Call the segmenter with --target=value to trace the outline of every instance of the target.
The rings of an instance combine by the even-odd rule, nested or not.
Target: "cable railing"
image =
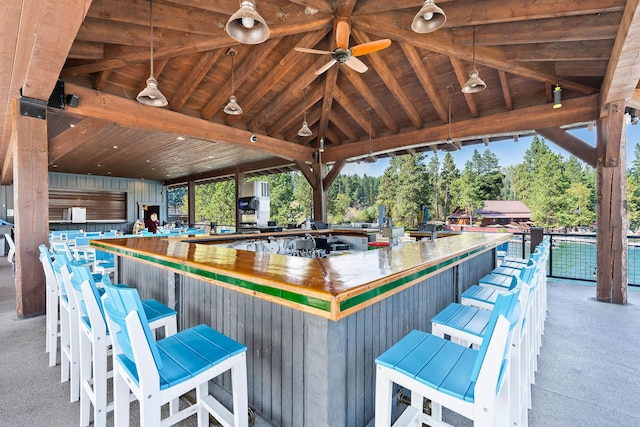
[[[551,250],[547,267],[547,276],[553,278],[576,280],[592,282],[596,282],[597,255],[596,246],[596,234],[544,233],[550,237]],[[628,236],[627,264],[628,286],[640,286],[640,236]],[[508,246],[507,256],[526,258],[530,255],[530,233],[511,233],[513,234]]]

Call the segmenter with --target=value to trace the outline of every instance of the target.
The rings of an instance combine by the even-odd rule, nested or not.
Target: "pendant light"
[[[228,103],[224,108],[224,112],[230,115],[239,115],[243,113],[242,109],[238,103],[236,98],[234,94],[235,93],[234,82],[234,58],[237,52],[233,49],[229,49],[227,53],[231,58],[231,71],[232,93],[230,97]]]
[[[305,137],[311,136],[313,134],[311,130],[308,126],[307,120],[306,117],[306,88],[303,89],[304,109],[304,117],[302,126],[298,132],[298,136]]]
[[[448,144],[449,144],[453,145],[453,141],[451,137],[452,105],[452,100],[453,86],[447,86],[446,89],[448,91],[449,95],[449,101],[448,122],[448,136],[446,142]]]
[[[146,81],[146,87],[137,95],[136,100],[145,105],[157,107],[165,107],[168,103],[166,97],[162,94],[158,88],[158,83],[154,76],[153,55],[153,26],[152,3],[153,0],[150,0],[150,76]]]
[[[369,117],[369,151],[368,156],[364,159],[365,163],[374,163],[378,160],[372,155],[372,126],[371,117],[372,109],[370,108],[366,111],[368,111]]]
[[[477,93],[482,91],[486,89],[486,85],[484,81],[480,77],[475,65],[475,26],[473,26],[472,56],[473,60],[473,68],[469,75],[470,77],[466,84],[463,86],[462,91],[464,93]]]
[[[270,31],[264,19],[260,16],[256,10],[255,1],[251,0],[242,0],[240,3],[240,9],[231,16],[226,26],[226,31],[230,37],[239,42],[245,44],[258,44],[267,40],[270,34]]]
[[[446,21],[446,16],[441,8],[438,7],[433,0],[425,0],[423,6],[414,18],[411,27],[414,32],[419,33],[430,33],[440,28]]]

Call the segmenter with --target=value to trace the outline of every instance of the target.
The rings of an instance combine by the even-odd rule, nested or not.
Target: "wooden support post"
[[[238,201],[243,195],[243,186],[245,179],[245,173],[237,171],[234,175],[235,183],[235,208],[236,228],[236,232],[241,224],[241,214],[240,210],[238,206]]]
[[[608,110],[608,116],[598,121],[596,170],[597,176],[597,231],[596,235],[597,253],[597,301],[626,304],[627,300],[627,232],[628,224],[626,212],[626,141],[624,125],[624,101],[610,103]]]
[[[319,156],[318,161],[314,161],[313,168],[313,172],[316,184],[313,190],[313,219],[316,221],[320,221],[327,222],[327,192],[324,187],[324,180],[326,168],[326,164],[323,164]]]
[[[49,203],[48,190],[48,160],[47,121],[33,117],[21,116],[19,103],[14,101],[13,131],[12,136],[14,149],[13,154],[13,183],[15,214],[14,227],[16,248],[15,263],[16,309],[19,318],[45,313],[46,292],[44,271],[39,260],[39,244],[48,245],[48,207]]]
[[[196,215],[195,187],[195,181],[189,180],[187,184],[187,189],[188,211],[188,226],[191,227],[195,225],[196,221],[195,215]]]

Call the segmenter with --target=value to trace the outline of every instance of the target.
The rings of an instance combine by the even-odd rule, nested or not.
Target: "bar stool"
[[[81,413],[81,426],[88,426],[90,419],[90,405],[94,406],[94,426],[106,426],[106,413],[113,408],[113,403],[107,403],[107,380],[109,373],[107,366],[108,349],[111,345],[111,338],[108,332],[101,300],[101,293],[87,267],[83,266],[66,266],[63,272],[63,276],[68,289],[71,287],[75,305],[79,310],[78,332],[79,336],[78,347]],[[146,300],[141,303],[153,330],[163,328],[165,337],[177,333],[177,312],[155,300]],[[103,282],[103,285],[110,284],[110,282]],[[72,271],[70,275],[68,268]]]
[[[58,344],[60,319],[59,314],[59,303],[58,284],[54,271],[51,257],[45,245],[41,244],[39,247],[40,254],[39,258],[43,267],[45,275],[46,297],[46,335],[45,350],[49,355],[49,366],[52,367],[56,365]]]
[[[114,417],[116,426],[129,426],[129,390],[136,396],[140,404],[140,425],[145,426],[172,425],[196,413],[200,427],[207,424],[207,413],[212,415],[225,426],[247,427],[248,423],[248,403],[246,357],[246,347],[206,325],[198,325],[156,342],[153,338],[136,289],[107,284],[103,300],[108,326],[113,336],[114,356]],[[209,393],[209,381],[228,371],[231,373],[232,385],[233,412],[227,409]],[[173,414],[161,421],[161,406],[176,399],[192,389],[196,389],[196,403]]]
[[[390,425],[393,388],[394,383],[411,391],[411,405],[402,414],[394,425],[448,425],[442,422],[442,405],[474,421],[477,425],[492,426],[508,423],[508,388],[502,385],[508,383],[507,350],[511,337],[509,317],[517,306],[515,293],[499,295],[482,343],[479,350],[468,348],[428,333],[414,330],[376,359],[376,369],[375,427],[385,427]],[[431,416],[423,412],[424,398],[431,400]]]

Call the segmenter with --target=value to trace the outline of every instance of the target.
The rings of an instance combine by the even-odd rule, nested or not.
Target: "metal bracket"
[[[42,100],[21,96],[19,102],[20,100],[20,115],[24,116],[37,118],[42,119],[46,119],[46,113],[47,105],[48,101]]]

